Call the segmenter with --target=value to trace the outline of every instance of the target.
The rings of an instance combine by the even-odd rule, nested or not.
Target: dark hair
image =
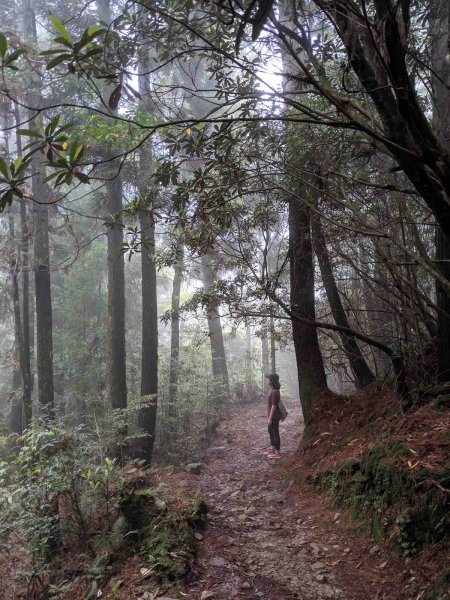
[[[272,385],[273,389],[278,390],[279,390],[281,386],[279,380],[279,375],[276,373],[270,373],[265,375],[266,378],[269,379]]]

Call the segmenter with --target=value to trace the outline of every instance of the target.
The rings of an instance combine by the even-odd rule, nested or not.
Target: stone
[[[155,505],[157,509],[162,511],[166,510],[167,507],[166,502],[161,499],[157,497],[155,499]]]
[[[140,569],[140,573],[143,578],[145,578],[149,577],[154,574],[153,573],[152,569],[146,568],[144,568],[144,567]]]
[[[311,568],[314,570],[322,570],[325,566],[326,565],[322,562],[318,561],[311,565]]]
[[[380,546],[378,545],[374,545],[370,550],[370,554],[375,554],[380,552]]]
[[[312,551],[315,556],[319,556],[321,552],[321,549],[319,545],[315,543],[312,543],[311,542],[310,547]]]
[[[210,561],[210,565],[216,567],[226,567],[228,563],[227,562],[224,558],[220,557],[213,557]]]
[[[195,532],[195,539],[199,541],[202,541],[203,539],[203,535],[201,533],[197,532]]]
[[[199,462],[195,463],[190,463],[187,465],[187,469],[189,473],[193,474],[198,475],[201,473],[203,467],[203,463]]]
[[[207,600],[214,597],[214,592],[205,590],[201,593],[200,600]]]
[[[252,587],[250,583],[248,581],[244,581],[241,585],[241,588],[244,589],[250,589]]]

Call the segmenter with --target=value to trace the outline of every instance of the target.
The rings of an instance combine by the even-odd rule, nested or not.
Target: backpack
[[[278,404],[281,416],[281,420],[284,421],[288,415],[289,414],[287,410],[285,405],[281,399],[280,400]]]

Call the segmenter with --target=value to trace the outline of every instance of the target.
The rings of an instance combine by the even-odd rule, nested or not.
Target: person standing
[[[281,445],[279,429],[279,425],[281,418],[281,412],[279,407],[280,399],[280,384],[278,374],[274,373],[270,373],[265,376],[270,390],[267,402],[268,428],[271,446],[265,451],[265,455],[270,459],[280,459],[280,445]]]

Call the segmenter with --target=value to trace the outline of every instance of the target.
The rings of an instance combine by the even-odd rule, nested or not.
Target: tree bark
[[[450,154],[448,146],[441,143],[432,129],[422,109],[408,72],[406,39],[409,28],[409,16],[406,2],[404,11],[395,9],[391,3],[384,0],[374,0],[376,12],[373,25],[368,26],[368,20],[349,0],[314,0],[334,25],[346,48],[350,64],[364,89],[374,103],[381,120],[387,147],[400,167],[407,175],[434,215],[446,236],[450,238]],[[367,134],[376,133],[368,127]],[[346,110],[343,103],[339,110]]]
[[[123,248],[123,229],[121,223],[115,223],[108,228],[107,236],[108,286],[108,392],[109,402],[111,410],[127,408],[126,363],[125,336],[125,282]],[[113,179],[107,179],[106,188],[108,212],[112,215],[120,215],[122,208],[122,182],[119,175]],[[118,166],[114,160],[113,165]]]
[[[342,327],[350,329],[350,325],[344,308],[342,303],[333,272],[319,214],[315,214],[312,219],[312,227],[314,246],[329,304],[336,324]],[[359,348],[356,340],[354,336],[345,334],[341,332],[340,335],[343,347],[348,360],[357,382],[357,387],[363,388],[371,384],[375,379],[366,361]]]
[[[270,369],[272,373],[276,373],[276,353],[275,332],[275,325],[274,318],[270,316]]]
[[[252,359],[251,336],[251,328],[249,319],[245,319],[246,341],[246,382],[249,383],[253,380],[252,368]]]
[[[433,71],[432,81],[434,100],[434,120],[439,141],[448,148],[450,144],[450,62],[448,58],[450,39],[450,5],[448,1],[440,0],[432,0],[431,5],[430,23],[431,45],[431,51]],[[438,352],[438,382],[444,382],[450,380],[450,317],[450,299],[449,295],[440,283],[436,281],[436,292],[437,304],[440,309],[438,313],[438,324],[437,346]],[[436,234],[436,258],[438,267],[446,279],[450,280],[450,235],[446,235],[442,227],[437,227]]]
[[[127,408],[126,357],[125,312],[125,277],[123,247],[123,228],[121,222],[123,187],[122,180],[119,172],[120,162],[118,158],[109,162],[104,174],[106,190],[107,208],[109,215],[113,217],[113,223],[108,227],[107,234],[108,290],[108,392],[109,406],[111,410]],[[97,0],[96,5],[99,18],[109,24],[113,19],[110,0]],[[105,159],[113,159],[113,153],[105,151]],[[116,446],[114,453],[118,454],[119,450]],[[120,433],[125,436],[126,429]]]
[[[154,204],[155,193],[152,188],[151,175],[153,166],[152,147],[152,139],[142,146],[139,153],[139,171],[137,175],[141,200],[139,215],[142,244],[141,250],[142,298],[142,351],[141,374],[141,397],[147,399],[146,405],[137,413],[137,424],[146,436],[135,441],[135,453],[150,464],[152,458],[155,440],[158,405],[158,324],[157,301],[157,278],[155,258],[155,227]],[[153,111],[149,75],[150,66],[149,47],[144,42],[139,52],[138,73],[138,83],[141,96],[140,109],[152,115]]]
[[[269,373],[269,347],[267,333],[266,329],[263,329],[261,340],[262,366],[262,389],[264,389],[265,379],[265,375]]]
[[[180,296],[183,273],[184,243],[182,239],[178,239],[176,247],[176,261],[174,267],[174,275],[172,291],[171,315],[171,336],[170,359],[169,388],[168,415],[168,426],[169,434],[172,438],[176,433],[176,425],[180,361]]]
[[[23,430],[27,428],[31,420],[31,383],[29,377],[29,369],[27,369],[27,357],[21,313],[19,283],[19,260],[20,252],[15,249],[15,237],[14,216],[10,211],[9,215],[11,239],[11,244],[9,272],[11,280],[11,295],[13,302],[13,312],[15,343],[15,353],[18,359],[18,371],[15,364],[13,382],[13,392],[14,394],[10,422],[12,429],[10,430],[21,434]],[[16,393],[20,387],[22,392],[21,397]],[[19,377],[17,382],[17,373]]]
[[[212,368],[214,379],[213,404],[219,406],[226,402],[230,396],[228,372],[220,317],[215,302],[211,301],[206,308],[212,360]],[[213,290],[216,282],[214,264],[213,260],[210,256],[204,255],[202,260],[204,287],[207,293]]]
[[[141,397],[148,397],[148,404],[138,412],[138,427],[148,436],[142,438],[142,442],[137,444],[137,454],[148,463],[151,462],[155,440],[157,409],[158,377],[158,329],[156,268],[154,260],[155,250],[155,228],[153,215],[150,208],[143,208],[140,212],[140,224],[144,243],[141,253],[142,287],[142,356],[141,379]]]
[[[48,186],[44,183],[45,175],[45,169],[37,153],[33,155],[31,166],[34,172],[32,179],[32,191],[34,202],[33,210],[34,244],[35,293],[36,313],[36,367],[38,379],[38,397],[39,403],[49,417],[54,418],[53,348],[51,282],[50,271],[49,232],[49,220],[48,203],[50,199]],[[35,15],[31,0],[26,0],[23,10],[23,24],[25,39],[33,44],[37,44],[37,39]],[[42,82],[39,73],[34,71],[30,81],[31,90],[28,94],[28,103],[36,109],[42,104],[41,91]],[[32,124],[35,117],[34,110],[29,110],[29,117]]]
[[[310,209],[306,204],[301,202],[296,198],[291,198],[289,202],[289,243],[290,265],[290,305],[292,313],[311,322],[315,322],[314,267],[311,239],[310,220]],[[313,416],[313,400],[316,395],[327,390],[327,382],[316,328],[299,320],[292,320],[293,338],[297,364],[300,397],[305,424],[307,428],[311,427]]]

